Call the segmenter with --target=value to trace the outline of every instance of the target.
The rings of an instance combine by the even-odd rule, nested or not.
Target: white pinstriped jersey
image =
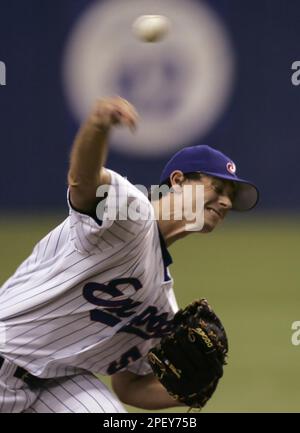
[[[0,347],[0,353],[8,360],[37,376],[48,378],[75,374],[87,370],[94,373],[112,374],[119,370],[128,369],[140,375],[152,371],[144,358],[148,351],[170,327],[170,322],[177,308],[172,286],[172,280],[166,268],[168,254],[161,239],[157,224],[153,218],[135,220],[131,219],[108,221],[104,215],[102,224],[91,217],[77,212],[70,206],[70,216],[36,245],[31,255],[21,265],[14,274],[0,289],[0,320],[6,327],[6,343]],[[142,204],[140,212],[150,212],[153,217],[153,209],[147,198],[136,188],[119,174],[110,170],[111,184],[119,196],[122,188],[127,188],[131,199],[138,198]],[[112,188],[105,203],[109,204]],[[123,207],[122,200],[118,212]]]

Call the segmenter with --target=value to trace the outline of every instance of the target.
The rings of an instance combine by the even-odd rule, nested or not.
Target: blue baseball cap
[[[236,165],[232,160],[221,152],[206,145],[197,145],[199,146],[186,147],[176,153],[167,163],[162,172],[160,179],[160,185],[168,181],[170,176],[175,170],[179,170],[184,173],[199,172],[222,179],[233,181],[237,187],[236,193],[232,205],[232,210],[243,211],[250,210],[256,206],[259,198],[259,192],[256,186],[250,181],[239,178],[236,174]]]

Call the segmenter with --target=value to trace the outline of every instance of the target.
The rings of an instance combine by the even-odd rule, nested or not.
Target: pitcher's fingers
[[[137,119],[135,117],[129,116],[123,116],[121,120],[122,124],[126,126],[133,132],[136,130],[137,126]]]
[[[133,104],[132,104],[127,100],[123,98],[119,97],[116,98],[116,99],[120,104],[121,102],[122,106],[127,110],[128,108],[130,112],[137,118],[139,117],[138,113],[136,109]]]

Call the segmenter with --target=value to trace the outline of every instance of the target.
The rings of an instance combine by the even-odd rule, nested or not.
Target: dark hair
[[[184,180],[200,180],[202,176],[202,174],[198,172],[191,172],[189,173],[184,173]],[[170,190],[172,186],[170,179],[171,178],[169,178],[159,184],[159,187],[166,185]],[[149,188],[148,193],[148,198],[151,199],[152,195],[155,196],[155,192],[157,188],[155,189]],[[162,191],[160,191],[158,197],[159,199],[163,197],[166,194]]]
[[[188,173],[184,173],[184,180],[200,180],[202,176],[202,174],[198,172],[190,172]],[[172,185],[171,184],[170,178],[168,178],[168,179],[160,184],[160,186],[163,185],[167,185],[170,189]]]

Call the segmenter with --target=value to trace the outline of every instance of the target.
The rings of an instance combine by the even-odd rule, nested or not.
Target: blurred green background
[[[300,346],[293,346],[291,342],[291,323],[300,319],[300,276],[299,263],[300,225],[298,215],[287,217],[268,215],[260,216],[251,214],[235,215],[213,233],[206,235],[196,234],[180,241],[170,248],[174,261],[170,269],[175,281],[175,293],[180,306],[184,306],[195,298],[206,297],[220,316],[227,330],[230,345],[229,362],[224,375],[215,394],[203,412],[300,412],[300,406]],[[56,215],[33,217],[27,216],[17,217],[7,215],[0,218],[0,237],[1,241],[0,260],[0,284],[2,284],[29,253],[36,242],[65,217]],[[177,412],[186,412],[186,409],[179,408]],[[139,411],[128,407],[129,411]],[[173,409],[166,412],[176,412]]]

